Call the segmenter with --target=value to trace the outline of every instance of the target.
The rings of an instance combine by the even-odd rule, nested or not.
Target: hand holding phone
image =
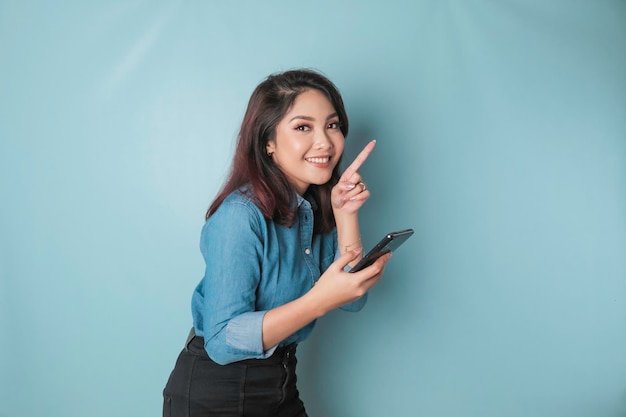
[[[374,262],[381,256],[387,253],[395,250],[411,236],[412,236],[414,232],[413,228],[399,231],[387,233],[357,264],[348,272],[356,272],[370,265]]]

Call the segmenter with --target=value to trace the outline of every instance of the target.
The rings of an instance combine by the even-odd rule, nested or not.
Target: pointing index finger
[[[350,178],[361,166],[366,160],[374,148],[376,144],[376,140],[372,140],[364,148],[350,165],[344,172],[342,176],[343,180]]]

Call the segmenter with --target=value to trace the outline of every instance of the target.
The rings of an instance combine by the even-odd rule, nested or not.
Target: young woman
[[[355,273],[345,272],[363,257],[357,213],[370,194],[358,171],[376,143],[371,141],[341,176],[339,166],[348,129],[348,121],[341,96],[332,82],[317,72],[306,70],[295,70],[271,75],[254,89],[242,123],[230,176],[208,210],[200,245],[206,264],[205,274],[192,296],[193,328],[164,390],[164,417],[229,416],[307,416],[296,387],[296,345],[308,337],[319,317],[336,308],[357,312],[365,304],[367,292],[380,278],[390,255],[382,256],[371,266]]]

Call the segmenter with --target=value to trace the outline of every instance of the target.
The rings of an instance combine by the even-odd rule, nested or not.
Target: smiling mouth
[[[314,158],[305,158],[306,161],[318,164],[324,164],[329,162],[330,158],[331,157],[318,157]]]

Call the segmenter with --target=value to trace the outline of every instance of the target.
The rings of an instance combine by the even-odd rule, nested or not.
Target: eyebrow
[[[309,116],[301,115],[297,115],[295,116],[289,120],[291,122],[297,119],[301,119],[311,121],[315,121],[315,118]],[[339,115],[335,112],[326,117],[326,121],[338,116]]]

